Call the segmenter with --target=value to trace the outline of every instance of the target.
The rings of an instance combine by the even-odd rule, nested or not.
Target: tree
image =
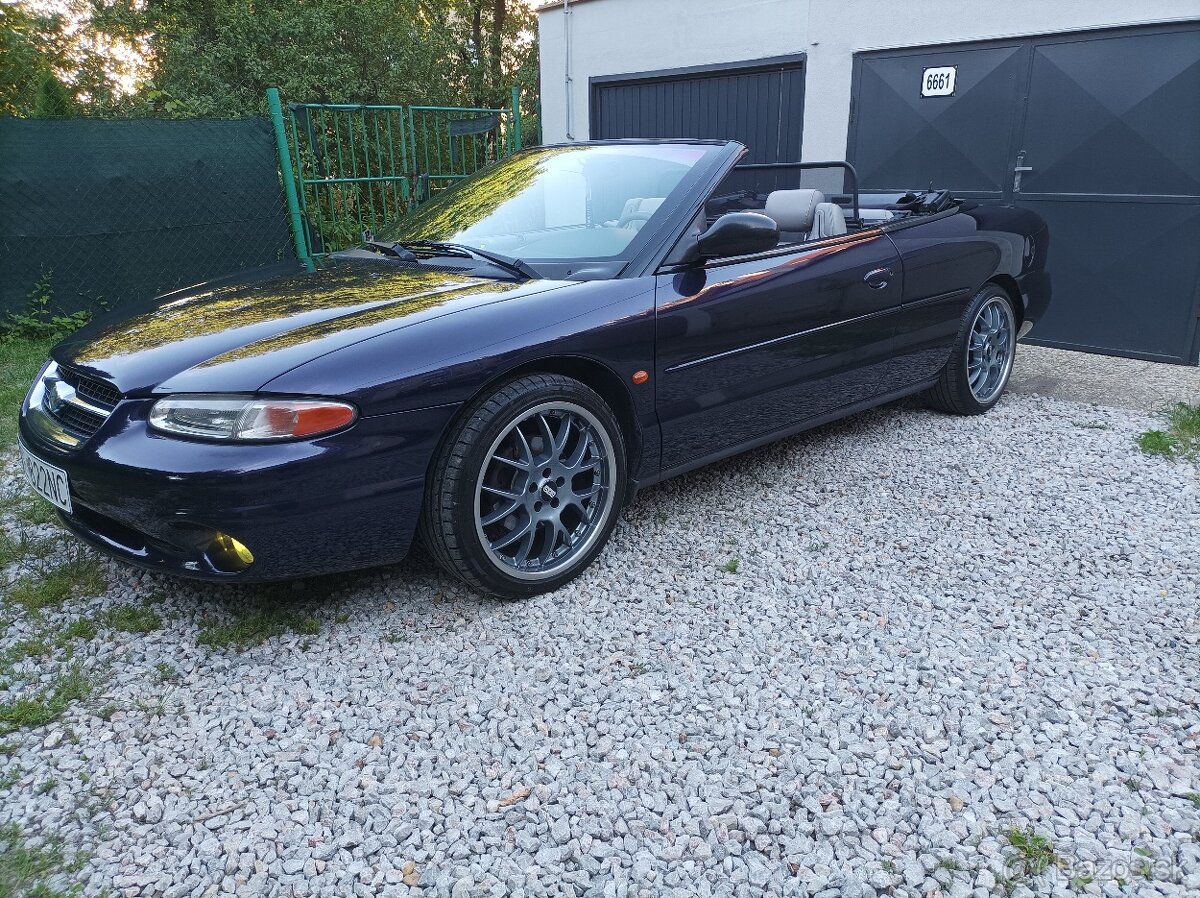
[[[512,85],[522,86],[527,117],[536,109],[537,64],[536,19],[525,0],[324,0],[56,0],[56,15],[40,15],[31,5],[35,0],[0,3],[0,112],[15,115],[88,113],[101,115],[210,116],[224,117],[262,114],[266,87],[276,86],[291,101],[481,106],[490,108],[508,106]]]
[[[472,105],[492,108],[508,105],[510,88],[514,85],[537,85],[536,17],[529,5],[519,0],[442,0],[436,8],[442,26],[455,47],[454,76],[460,95]],[[431,1],[426,9],[434,9]]]
[[[39,111],[66,112],[74,104],[71,92],[59,78],[55,70],[65,62],[62,52],[63,22],[59,17],[37,15],[21,3],[0,3],[0,114],[20,117],[37,116]]]
[[[352,4],[331,0],[93,0],[92,27],[126,43],[144,48],[147,75],[134,101],[146,113],[179,116],[257,114],[267,87],[276,86],[293,101],[452,105],[506,104],[511,83],[528,65],[534,43],[533,14],[520,0],[487,0],[489,16],[483,16],[484,0],[357,0]]]

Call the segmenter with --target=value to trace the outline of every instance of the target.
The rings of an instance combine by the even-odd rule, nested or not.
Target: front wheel
[[[1007,385],[1014,361],[1017,332],[1011,299],[1006,291],[994,284],[988,284],[978,292],[963,317],[963,325],[951,351],[951,355],[938,383],[928,394],[930,404],[943,411],[963,415],[975,415],[985,413],[998,402]]]
[[[445,443],[431,473],[421,525],[423,540],[441,566],[473,587],[507,598],[519,598],[556,589],[577,576],[601,550],[612,530],[623,499],[626,475],[625,449],[620,427],[605,401],[583,383],[559,375],[533,374],[509,382],[468,410]]]

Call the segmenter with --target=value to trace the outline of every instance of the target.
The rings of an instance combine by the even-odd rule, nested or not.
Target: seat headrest
[[[793,189],[789,190],[776,190],[769,194],[765,206],[765,214],[775,220],[781,231],[798,232],[808,232],[813,224],[817,205],[825,201],[824,193],[815,189]]]

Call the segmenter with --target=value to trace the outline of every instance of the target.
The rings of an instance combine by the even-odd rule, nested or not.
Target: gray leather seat
[[[661,205],[666,197],[653,197],[651,198],[630,198],[624,205],[620,218],[603,223],[608,227],[640,229],[649,218]]]
[[[764,213],[775,220],[780,228],[780,243],[795,243],[835,236],[847,233],[844,213],[838,204],[825,202],[825,197],[818,189],[777,190],[768,195]]]

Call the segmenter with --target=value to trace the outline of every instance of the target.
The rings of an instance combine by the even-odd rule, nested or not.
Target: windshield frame
[[[620,253],[610,256],[582,256],[567,258],[528,257],[518,251],[504,254],[515,257],[545,277],[576,279],[600,279],[620,276],[646,255],[647,250],[662,244],[664,235],[675,231],[683,218],[681,210],[689,207],[708,191],[708,185],[716,172],[726,170],[731,152],[740,155],[743,146],[732,141],[673,139],[629,139],[574,142],[528,148],[493,162],[439,192],[429,203],[437,202],[441,196],[451,196],[463,186],[520,156],[535,155],[562,148],[621,146],[701,147],[710,150],[693,164],[667,196],[663,204]],[[401,218],[380,231],[376,238],[403,244],[422,239],[404,231],[405,220]],[[470,246],[471,240],[449,237],[444,241]]]

